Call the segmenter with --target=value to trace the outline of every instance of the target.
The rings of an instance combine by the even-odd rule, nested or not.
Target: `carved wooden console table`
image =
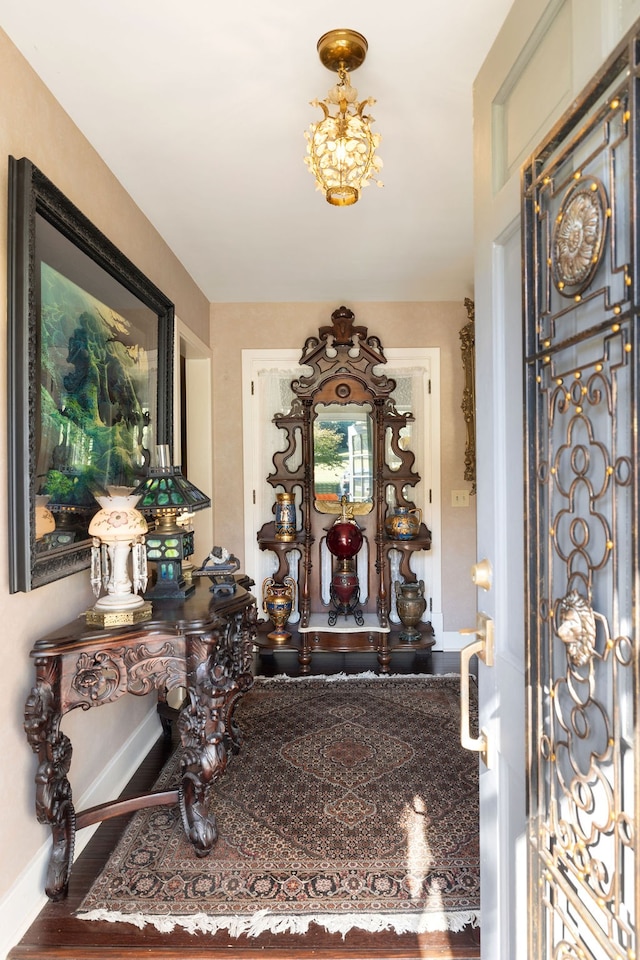
[[[36,776],[36,811],[39,822],[51,825],[53,841],[45,892],[53,901],[66,897],[77,829],[147,806],[179,803],[185,832],[199,856],[207,856],[217,838],[216,820],[209,810],[208,796],[212,783],[225,771],[229,750],[237,751],[242,737],[232,718],[234,704],[253,684],[251,669],[257,610],[253,596],[240,585],[231,596],[214,600],[206,582],[199,583],[194,594],[185,601],[155,601],[152,620],[134,626],[109,629],[90,627],[81,618],[38,640],[31,652],[36,667],[36,682],[25,704],[25,733],[39,761]],[[68,776],[72,754],[71,741],[59,728],[63,715],[76,708],[88,709],[112,702],[125,694],[144,695],[155,689],[162,703],[169,689],[184,687],[188,692],[177,721],[182,744],[181,783],[176,789],[111,802],[75,813]]]

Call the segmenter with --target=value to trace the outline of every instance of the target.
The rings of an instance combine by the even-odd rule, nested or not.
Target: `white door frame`
[[[180,424],[179,367],[180,355],[185,358],[187,451],[188,463],[182,465],[190,480],[213,500],[213,441],[209,445],[201,439],[213,436],[212,375],[211,349],[176,317],[176,340],[174,378],[174,455],[179,463],[180,443]],[[195,551],[191,561],[196,567],[201,564],[213,546],[213,509],[206,509],[195,513],[193,519]]]

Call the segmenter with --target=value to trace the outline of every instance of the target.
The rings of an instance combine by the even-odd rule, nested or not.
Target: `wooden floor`
[[[241,960],[305,960],[424,960],[477,960],[480,956],[480,930],[468,928],[459,933],[442,933],[425,935],[382,933],[371,934],[355,929],[345,936],[329,934],[320,927],[312,926],[305,935],[265,934],[255,938],[230,938],[223,932],[214,935],[192,934],[180,929],[162,934],[149,925],[140,931],[131,924],[75,920],[74,913],[94,879],[108,858],[127,822],[126,816],[102,824],[73,866],[67,899],[63,902],[47,904],[24,937],[8,954],[6,960],[122,960],[129,958],[136,960],[218,960],[223,957]],[[173,746],[168,740],[160,738],[124,791],[123,796],[145,790],[152,785]]]

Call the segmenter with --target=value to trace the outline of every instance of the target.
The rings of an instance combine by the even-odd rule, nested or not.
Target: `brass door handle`
[[[477,635],[479,640],[468,646],[475,646],[479,645],[470,656],[474,653],[489,667],[494,666],[494,623],[493,619],[484,613],[478,611],[476,627],[472,628],[464,628],[458,631],[462,635]]]
[[[487,731],[482,728],[478,737],[473,737],[470,732],[470,675],[469,666],[471,657],[477,655],[489,667],[493,666],[494,660],[494,621],[484,613],[477,613],[477,627],[458,631],[462,634],[476,634],[477,639],[464,647],[460,653],[461,667],[460,694],[461,702],[460,736],[462,748],[479,752],[486,766],[490,766]]]

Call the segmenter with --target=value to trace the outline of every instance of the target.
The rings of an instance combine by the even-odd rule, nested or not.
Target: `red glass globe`
[[[361,547],[363,542],[363,536],[359,527],[355,522],[351,521],[338,520],[333,525],[329,531],[327,537],[327,546],[330,552],[339,559],[343,560],[352,558],[357,554]]]

